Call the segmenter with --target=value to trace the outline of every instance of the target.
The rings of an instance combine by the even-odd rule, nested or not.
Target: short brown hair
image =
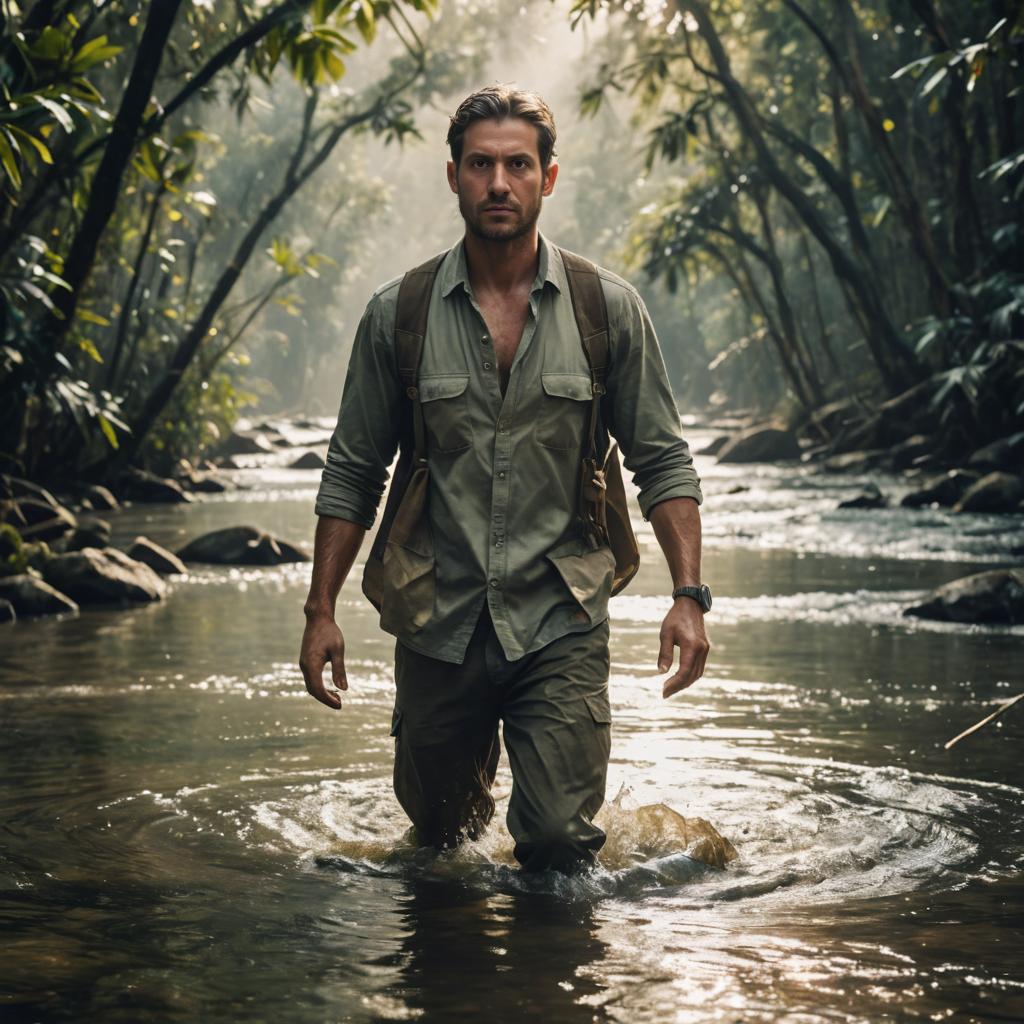
[[[546,170],[553,156],[556,133],[553,115],[545,101],[535,92],[515,89],[506,85],[496,84],[478,90],[464,99],[451,118],[446,141],[450,148],[452,159],[457,168],[461,159],[465,131],[473,123],[481,120],[517,117],[532,123],[536,127],[541,167]]]

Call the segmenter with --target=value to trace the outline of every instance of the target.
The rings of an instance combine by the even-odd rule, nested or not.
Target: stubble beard
[[[536,202],[530,208],[519,211],[519,219],[512,223],[498,223],[491,226],[485,226],[482,220],[483,208],[479,212],[471,207],[460,192],[459,197],[459,210],[468,231],[481,240],[496,242],[510,242],[531,232],[538,221],[541,210],[542,198],[538,195]],[[494,200],[488,199],[484,206],[496,204]]]

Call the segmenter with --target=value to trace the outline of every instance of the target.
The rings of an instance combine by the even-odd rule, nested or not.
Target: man
[[[603,801],[610,746],[608,608],[614,558],[607,547],[582,546],[576,517],[581,455],[591,403],[590,369],[577,327],[562,254],[537,231],[542,199],[552,193],[558,174],[552,113],[537,95],[494,85],[469,96],[450,121],[447,174],[467,230],[443,259],[432,286],[418,378],[418,396],[425,425],[429,487],[425,514],[430,551],[402,549],[395,557],[424,558],[429,586],[417,606],[400,599],[382,606],[381,626],[396,636],[395,791],[422,844],[444,847],[481,833],[495,811],[490,791],[500,752],[497,724],[501,721],[514,779],[507,817],[516,857],[525,870],[555,869],[568,873],[592,863],[606,836],[592,821]],[[662,687],[665,698],[692,684],[702,674],[709,647],[699,601],[702,496],[649,315],[635,289],[603,268],[598,274],[607,306],[610,362],[602,413],[639,488],[640,509],[651,522],[676,586],[690,592],[675,599],[662,625],[657,669],[668,670],[679,647],[679,667]],[[308,692],[333,710],[341,706],[339,694],[325,687],[321,673],[329,659],[335,686],[345,691],[344,639],[334,619],[335,600],[374,517],[407,420],[408,397],[400,381],[394,352],[398,277],[374,292],[357,330],[337,422],[315,506],[319,520],[300,662]]]

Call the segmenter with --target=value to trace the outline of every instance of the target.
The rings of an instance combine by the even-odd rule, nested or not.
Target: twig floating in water
[[[977,731],[987,724],[1000,716],[1012,707],[1024,699],[1024,692],[1008,700],[998,709],[952,739],[945,744],[944,748],[948,750],[955,744],[966,737]]]

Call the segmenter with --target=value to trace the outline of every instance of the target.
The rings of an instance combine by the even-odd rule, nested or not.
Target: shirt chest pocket
[[[442,375],[421,376],[418,382],[419,396],[423,412],[427,436],[428,451],[447,453],[460,451],[469,447],[472,441],[467,391],[470,374],[447,374]]]
[[[592,385],[590,375],[560,372],[542,372],[541,377],[542,392],[540,398],[535,433],[538,444],[551,450],[579,452],[588,425],[592,396]]]

